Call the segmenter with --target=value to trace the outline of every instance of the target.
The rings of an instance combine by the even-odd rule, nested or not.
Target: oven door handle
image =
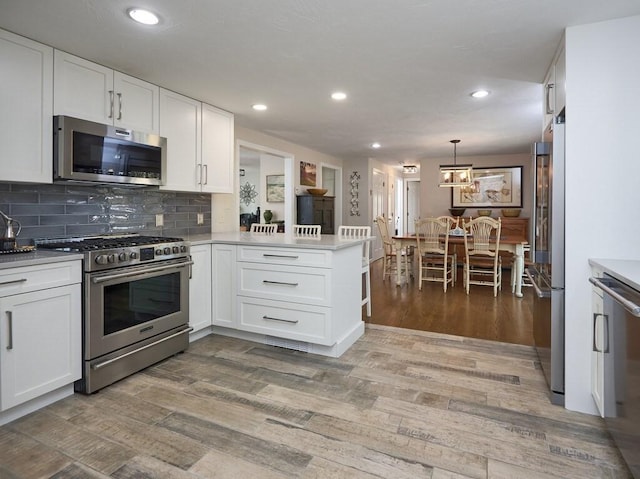
[[[148,268],[143,271],[126,272],[113,274],[104,276],[94,277],[91,281],[96,284],[108,281],[115,279],[138,276],[142,274],[186,267],[194,264],[194,261],[186,261],[181,263]]]
[[[609,295],[617,302],[623,306],[629,313],[636,317],[640,317],[640,306],[629,300],[612,289],[605,284],[599,279],[595,277],[590,277],[589,280],[593,285],[599,288]]]

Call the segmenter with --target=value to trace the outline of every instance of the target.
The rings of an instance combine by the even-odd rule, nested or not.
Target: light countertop
[[[611,276],[639,291],[640,291],[640,260],[599,259],[590,259],[588,264],[598,267]]]
[[[345,239],[335,235],[322,235],[318,238],[308,237],[295,237],[291,234],[283,233],[268,234],[264,233],[238,232],[229,232],[225,233],[215,233],[194,235],[184,239],[194,245],[212,243],[245,245],[246,246],[261,246],[295,248],[336,250],[351,247],[357,244],[362,244],[363,239]]]
[[[4,253],[0,254],[0,269],[3,269],[28,266],[83,259],[83,254],[75,253],[53,251],[51,250],[34,250],[36,251],[21,253]]]

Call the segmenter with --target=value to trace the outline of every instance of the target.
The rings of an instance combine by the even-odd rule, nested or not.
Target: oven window
[[[111,285],[104,288],[104,336],[111,334],[181,311],[180,296],[180,273],[176,272],[153,277]]]

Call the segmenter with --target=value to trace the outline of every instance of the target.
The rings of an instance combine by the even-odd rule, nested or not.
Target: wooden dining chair
[[[277,229],[277,224],[268,224],[255,223],[251,224],[250,232],[255,233],[267,233],[269,234],[276,233]]]
[[[387,276],[392,277],[397,275],[397,258],[395,245],[389,232],[388,221],[384,216],[379,216],[374,220],[377,226],[381,237],[384,252],[383,261],[383,282]],[[412,274],[413,248],[403,248],[400,250],[401,260],[401,276],[404,276],[408,284],[409,276]]]
[[[466,293],[469,294],[470,284],[490,286],[494,288],[494,298],[501,289],[502,273],[499,251],[501,228],[501,220],[488,217],[477,217],[467,222],[463,221],[465,256],[463,275],[465,284]]]
[[[446,292],[448,284],[455,285],[457,262],[456,254],[449,251],[449,231],[457,225],[457,221],[449,216],[442,216],[415,220],[415,227],[417,244],[419,279],[419,290],[422,290],[422,281],[434,281],[443,283],[444,292]]]
[[[320,238],[321,232],[321,225],[305,225],[293,224],[293,235],[300,237],[304,236],[305,237],[315,237]]]
[[[361,304],[367,306],[367,316],[371,317],[371,297],[370,274],[370,241],[368,240],[363,241],[361,264],[361,271],[365,276],[365,293]],[[343,226],[338,227],[338,236],[342,238],[357,238],[359,239],[371,237],[371,226]]]

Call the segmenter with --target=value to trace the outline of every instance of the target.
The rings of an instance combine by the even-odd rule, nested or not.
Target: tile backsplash
[[[32,244],[33,239],[104,234],[118,234],[135,233],[179,237],[211,232],[211,194],[160,191],[157,187],[128,187],[61,184],[16,184],[0,183],[0,210],[21,223],[22,229],[17,238],[19,245]],[[156,214],[163,214],[164,225],[156,228]],[[197,225],[197,213],[204,214],[204,225]]]

